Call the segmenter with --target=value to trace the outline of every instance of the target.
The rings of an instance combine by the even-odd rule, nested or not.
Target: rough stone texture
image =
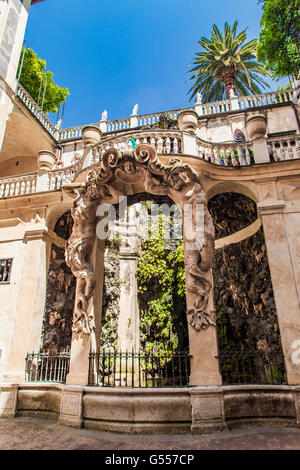
[[[226,429],[224,405],[224,397],[221,389],[210,387],[200,389],[192,390],[191,393],[192,417],[192,422],[191,429],[193,433],[204,434],[217,431],[221,431]]]
[[[240,350],[241,346],[245,347],[247,351],[264,351],[276,353],[282,353],[280,336],[265,243],[262,227],[256,234],[239,243],[230,245],[216,251],[214,270],[214,298],[217,312],[220,312],[219,331],[222,326],[222,321],[226,319],[226,339],[219,337],[219,346],[221,351],[228,348]],[[244,196],[233,193],[227,193],[214,197],[209,203],[209,208],[214,220],[217,238],[230,235],[235,232],[254,222],[257,216],[255,203]]]
[[[72,328],[72,321],[74,306],[76,283],[76,279],[67,265],[65,261],[65,253],[63,248],[58,247],[53,244],[51,251],[51,256],[49,265],[47,287],[47,300],[44,324],[43,347],[54,351],[66,349],[71,346]],[[55,226],[54,231],[60,237],[66,240],[69,238],[73,223],[69,210],[64,215],[60,217]]]

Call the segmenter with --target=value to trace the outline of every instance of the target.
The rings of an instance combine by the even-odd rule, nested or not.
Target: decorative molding
[[[73,322],[73,332],[89,334],[95,329],[95,321],[92,311],[89,307],[90,300],[94,293],[96,283],[92,255],[95,240],[96,220],[96,209],[99,204],[113,204],[118,202],[118,197],[124,195],[124,185],[133,184],[144,182],[146,192],[157,195],[167,195],[184,210],[186,204],[192,207],[193,214],[199,204],[204,207],[204,235],[201,240],[196,234],[193,240],[187,241],[196,243],[196,247],[191,249],[185,244],[186,287],[189,294],[188,316],[191,316],[189,324],[197,330],[205,329],[210,325],[215,326],[214,311],[208,311],[208,302],[212,287],[210,273],[214,258],[214,239],[215,235],[213,223],[207,208],[206,197],[197,174],[190,165],[183,163],[179,158],[171,158],[168,165],[162,164],[158,157],[154,148],[148,145],[138,145],[134,151],[121,152],[113,148],[109,149],[103,156],[100,165],[88,173],[86,183],[75,183],[63,186],[63,190],[72,197],[76,196],[71,213],[74,221],[73,231],[66,247],[66,262],[78,280]]]
[[[285,206],[285,201],[281,200],[277,200],[273,201],[270,200],[266,201],[258,202],[257,207],[262,215],[266,215],[270,214],[281,213]]]

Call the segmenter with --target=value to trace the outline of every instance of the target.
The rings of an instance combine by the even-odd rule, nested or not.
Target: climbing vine
[[[137,265],[138,297],[140,306],[141,324],[141,346],[146,351],[153,351],[169,353],[177,349],[184,349],[188,346],[186,320],[184,263],[183,254],[183,244],[181,240],[175,240],[170,246],[166,247],[165,237],[167,220],[165,215],[160,214],[156,236],[145,240],[142,245],[142,249]]]

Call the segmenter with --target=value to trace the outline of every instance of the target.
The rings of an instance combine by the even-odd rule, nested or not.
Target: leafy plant
[[[258,51],[258,59],[266,63],[266,67],[272,74],[274,78],[289,76],[297,78],[300,67],[300,52],[299,48],[300,40],[300,4],[299,0],[260,0],[262,7],[263,13],[260,24],[262,29],[261,29],[257,51]]]
[[[203,37],[198,43],[202,48],[201,52],[196,53],[193,63],[188,65],[195,65],[188,73],[193,73],[191,78],[194,82],[189,92],[192,98],[199,92],[203,93],[203,102],[216,101],[230,98],[230,90],[234,90],[238,94],[243,96],[255,93],[260,95],[261,91],[260,86],[265,88],[270,86],[261,77],[270,75],[261,64],[256,61],[257,38],[245,43],[247,38],[246,29],[237,34],[238,21],[235,21],[232,28],[225,22],[224,33],[221,33],[217,26],[213,25],[210,39]]]
[[[24,50],[23,47],[17,73],[18,77],[21,67],[21,72],[19,80],[20,83],[30,95],[37,103],[41,108],[42,106],[45,113],[57,111],[60,104],[64,103],[70,91],[66,88],[60,87],[56,85],[53,78],[54,74],[50,71],[46,71],[46,61],[39,58],[35,52],[31,49]]]
[[[184,329],[186,332],[185,343],[187,337],[185,297],[185,284],[184,267],[183,244],[179,244],[175,251],[165,247],[166,216],[160,213],[158,223],[158,230],[155,238],[149,238],[144,241],[138,263],[136,275],[138,282],[138,294],[141,317],[141,346],[144,351],[170,354],[183,345]],[[179,329],[183,330],[178,334]]]

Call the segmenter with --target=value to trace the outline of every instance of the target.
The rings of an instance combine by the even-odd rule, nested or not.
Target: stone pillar
[[[17,404],[18,385],[14,384],[8,384],[6,385],[1,385],[0,392],[0,418],[12,418],[15,416]]]
[[[227,426],[225,421],[224,400],[224,395],[222,389],[218,387],[197,387],[190,390],[192,410],[192,420],[191,431],[196,434],[206,434],[226,430]]]
[[[60,425],[61,424],[79,428],[82,426],[83,418],[83,387],[79,386],[65,386],[62,395],[61,400],[60,413],[58,421]]]
[[[140,342],[139,333],[140,325],[139,314],[139,310],[137,298],[137,287],[136,272],[137,264],[136,251],[134,247],[126,247],[122,246],[120,249],[120,280],[121,284],[120,293],[120,310],[118,328],[118,349],[123,352],[139,351]]]
[[[189,347],[191,356],[190,364],[191,368],[189,382],[189,386],[215,386],[222,385],[222,380],[219,368],[218,351],[216,326],[210,325],[205,329],[198,330],[188,322],[189,340]],[[194,296],[187,291],[187,306],[188,312],[193,302]],[[208,310],[213,309],[213,295],[211,291],[208,306]],[[210,274],[210,280],[212,277]]]
[[[92,349],[92,339],[91,335],[82,332],[78,333],[73,332],[72,337],[71,345],[70,368],[69,372],[66,378],[66,385],[88,385],[89,360],[89,354]]]
[[[99,351],[101,327],[102,306],[103,284],[104,262],[104,241],[95,238],[94,251],[92,255],[92,260],[95,267],[96,279],[96,287],[94,296],[90,299],[87,314],[88,315],[94,315],[95,329],[89,334],[82,332],[84,331],[76,332],[73,331],[71,345],[70,369],[66,379],[66,385],[79,385],[83,386],[88,384],[89,364],[89,353]],[[78,284],[77,282],[76,293],[76,299],[78,294]]]
[[[189,386],[202,386],[221,385],[222,381],[219,368],[216,324],[213,294],[212,266],[214,257],[214,228],[205,201],[205,195],[202,189],[198,194],[198,205],[192,209],[185,204],[183,214],[184,251],[185,267],[187,312],[189,336],[189,345],[191,357],[190,363],[191,367]],[[198,227],[191,232],[189,228],[189,223],[195,224],[196,218]],[[203,218],[199,220],[200,212],[201,206],[203,210]]]
[[[3,382],[16,383],[23,383],[25,379],[25,358],[27,352],[35,352],[39,349],[40,345],[46,291],[47,269],[47,264],[46,257],[47,249],[45,239],[48,233],[41,229],[26,231],[23,242],[27,245],[24,254],[24,264],[18,298],[15,302],[18,302],[11,347],[9,352],[8,361],[6,372],[3,377]]]
[[[300,361],[298,360],[300,353],[300,278],[299,230],[300,213],[294,214],[289,213],[286,207],[287,203],[283,200],[269,199],[274,193],[275,181],[261,187],[261,195],[265,194],[268,200],[258,203],[258,206],[262,220],[274,295],[286,368],[288,383],[294,385],[300,385]],[[294,203],[294,211],[297,210]]]

